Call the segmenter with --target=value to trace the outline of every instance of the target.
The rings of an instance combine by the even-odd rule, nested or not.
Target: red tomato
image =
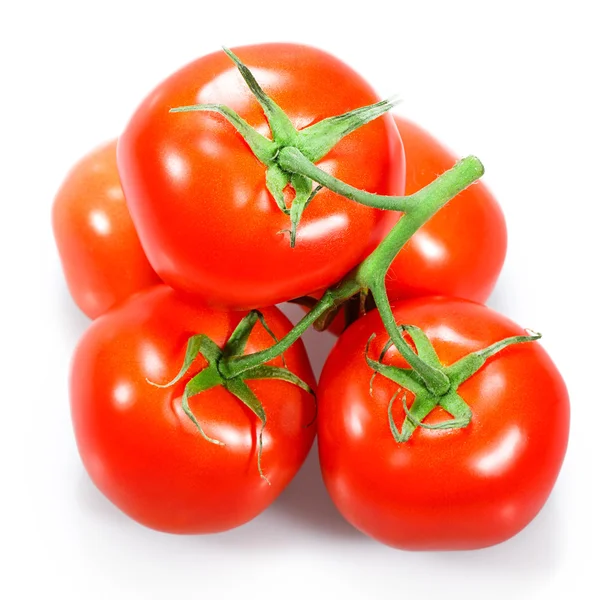
[[[501,270],[506,255],[507,237],[505,221],[500,207],[486,186],[479,182],[468,188],[456,197],[417,232],[400,252],[392,264],[387,276],[386,285],[390,299],[396,299],[432,295],[446,295],[484,302],[491,293]],[[406,194],[412,194],[429,184],[440,174],[454,166],[458,158],[424,130],[403,118],[393,116],[403,141],[406,155]]]
[[[54,202],[52,217],[55,238],[68,286],[73,299],[82,311],[91,318],[96,318],[114,305],[140,290],[156,284],[160,281],[148,262],[141,246],[129,214],[119,179],[116,162],[116,139],[94,150],[78,162],[67,176],[57,194]]]
[[[181,397],[186,382],[207,363],[199,356],[184,380],[172,387],[163,389],[150,385],[147,380],[164,383],[175,376],[183,362],[187,339],[193,334],[206,333],[221,347],[244,314],[208,309],[180,296],[167,286],[157,286],[138,294],[94,322],[77,347],[72,366],[70,386],[72,416],[78,446],[84,465],[95,484],[122,511],[146,526],[172,533],[205,533],[223,531],[245,523],[265,509],[290,481],[305,459],[314,438],[315,426],[306,427],[314,417],[314,398],[296,386],[277,380],[255,380],[247,383],[264,405],[268,421],[263,436],[262,468],[271,485],[260,477],[257,467],[257,439],[261,424],[251,411],[221,386],[190,398],[190,406],[207,435],[227,444],[219,447],[204,440],[181,406]],[[314,379],[302,342],[298,342],[285,353],[287,367],[312,386]],[[277,308],[266,308],[263,315],[276,336],[283,336],[292,326]],[[273,344],[273,339],[258,325],[251,334],[246,351],[255,352]]]
[[[225,103],[264,135],[269,133],[265,116],[231,60],[221,51],[196,60],[164,81],[142,102],[120,139],[118,150],[119,169],[131,214],[151,264],[163,280],[174,287],[197,295],[210,304],[243,309],[274,304],[332,285],[368,254],[397,218],[394,213],[364,207],[324,189],[319,192],[302,217],[296,247],[291,248],[289,234],[290,218],[281,212],[265,185],[265,167],[255,157],[244,140],[223,117],[208,112],[169,113],[170,108],[199,103]],[[372,89],[357,73],[329,54],[313,48],[292,44],[266,44],[233,49],[252,71],[268,95],[286,112],[295,126],[300,130],[318,121],[378,101]],[[322,168],[354,186],[382,194],[401,194],[404,190],[403,149],[392,116],[386,115],[349,134],[319,163]]]
[[[538,342],[508,347],[490,359],[482,369],[458,387],[458,393],[474,411],[471,423],[465,429],[435,430],[418,428],[407,442],[396,444],[389,429],[387,409],[391,398],[399,386],[381,375],[374,377],[372,397],[368,389],[373,372],[365,362],[365,347],[371,333],[377,333],[368,355],[377,358],[388,338],[377,312],[372,311],[352,325],[339,339],[324,367],[318,390],[319,406],[318,433],[321,466],[326,486],[335,504],[348,521],[364,533],[390,546],[407,549],[472,549],[503,542],[526,526],[543,506],[555,482],[566,451],[569,426],[569,402],[566,387],[556,367]],[[412,299],[392,306],[397,322],[419,326],[427,334],[445,367],[470,353],[510,336],[524,334],[522,329],[503,316],[479,304],[448,298]],[[407,367],[393,346],[383,359],[386,364]],[[424,421],[431,424],[449,418],[439,406]],[[400,400],[392,410],[397,423],[401,423],[405,414]]]

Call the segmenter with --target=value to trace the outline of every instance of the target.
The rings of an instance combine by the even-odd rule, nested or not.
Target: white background
[[[281,3],[220,1],[95,2],[54,0],[50,2],[2,2],[0,10],[0,242],[1,246],[0,343],[0,543],[2,547],[0,594],[2,598],[120,599],[189,598],[384,598],[558,598],[570,593],[582,598],[597,598],[599,433],[598,335],[599,211],[598,173],[600,169],[598,66],[600,47],[593,1],[388,2],[394,13],[377,1],[358,4],[305,0]],[[71,432],[66,380],[70,355],[87,322],[68,297],[51,236],[50,209],[53,195],[71,164],[96,144],[118,134],[138,102],[161,79],[193,58],[221,47],[277,40],[309,43],[331,51],[360,71],[384,95],[399,93],[404,100],[399,110],[429,129],[460,154],[477,153],[487,168],[486,180],[504,207],[509,229],[509,250],[506,265],[490,304],[523,325],[545,333],[543,342],[564,374],[573,401],[570,449],[556,488],[539,517],[513,540],[491,549],[465,553],[407,553],[386,548],[357,533],[338,516],[321,484],[315,452],[294,482],[265,514],[238,530],[210,537],[175,537],[147,530],[125,517],[97,492],[82,469]],[[323,359],[323,347],[314,358],[318,370]]]

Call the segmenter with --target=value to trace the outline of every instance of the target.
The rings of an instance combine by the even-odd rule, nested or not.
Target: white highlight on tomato
[[[140,351],[139,361],[143,367],[142,371],[149,381],[158,384],[165,384],[168,380],[176,375],[176,373],[168,374],[165,371],[165,361],[155,346],[151,344],[144,344]]]
[[[111,230],[110,222],[107,216],[103,211],[99,210],[95,210],[90,213],[89,218],[89,224],[98,234],[102,235],[106,235],[110,234]]]
[[[176,152],[171,152],[167,154],[165,160],[166,166],[170,177],[177,181],[182,181],[186,179],[188,174],[188,170],[187,166],[185,162]]]
[[[417,246],[424,255],[431,260],[436,261],[442,260],[446,252],[444,247],[439,242],[425,231],[421,230],[412,238],[411,243]]]
[[[514,426],[504,433],[491,450],[486,450],[484,454],[479,458],[475,457],[473,464],[476,470],[486,475],[501,475],[507,466],[513,462],[515,456],[518,452],[523,440],[519,428]]]
[[[313,221],[303,226],[302,223],[298,232],[298,241],[304,241],[325,237],[333,233],[337,230],[342,230],[347,227],[348,219],[346,215],[332,215],[321,219]]]
[[[117,201],[121,201],[125,198],[121,187],[117,185],[107,188],[106,193],[107,197],[111,200]]]
[[[133,400],[133,391],[131,386],[128,382],[124,382],[119,384],[114,388],[113,397],[116,404],[122,407],[125,407],[131,404]]]

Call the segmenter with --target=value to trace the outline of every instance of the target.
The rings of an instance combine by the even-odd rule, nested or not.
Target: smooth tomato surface
[[[175,386],[163,389],[150,385],[147,380],[164,384],[175,376],[183,362],[187,339],[195,333],[205,333],[222,346],[244,314],[209,309],[183,298],[166,286],[158,286],[138,294],[94,322],[77,347],[72,365],[70,387],[72,417],[79,451],[86,469],[97,487],[124,512],[139,522],[154,529],[176,533],[205,533],[223,531],[245,523],[265,509],[290,481],[305,459],[315,434],[315,426],[306,427],[314,417],[314,398],[296,386],[277,380],[248,381],[249,386],[263,403],[268,418],[263,438],[262,468],[271,485],[260,477],[257,467],[257,442],[261,422],[238,400],[221,386],[190,398],[190,406],[207,435],[224,442],[226,446],[218,446],[205,441],[181,408],[181,396],[186,382],[206,364],[202,356],[196,360],[187,376]],[[314,379],[302,342],[298,342],[285,353],[288,368],[313,387]],[[268,308],[263,313],[276,336],[284,336],[291,324],[277,308]],[[259,324],[250,335],[247,351],[251,353],[272,345],[272,339]]]
[[[91,318],[96,318],[113,306],[141,289],[157,284],[160,280],[151,267],[143,251],[128,210],[120,183],[116,162],[116,139],[95,149],[79,161],[68,174],[55,197],[52,215],[54,233],[68,287],[74,300],[81,310]]]
[[[507,347],[457,390],[473,411],[473,420],[465,429],[445,430],[417,429],[407,443],[397,444],[391,436],[387,412],[389,402],[398,385],[380,375],[375,376],[372,398],[368,391],[372,372],[365,360],[365,347],[370,334],[377,333],[369,354],[376,359],[388,338],[376,310],[354,323],[339,339],[325,365],[319,385],[318,441],[322,472],[330,496],[346,519],[361,531],[386,544],[403,549],[470,549],[488,546],[510,538],[528,524],[543,506],[557,478],[566,450],[569,426],[569,400],[563,379],[539,342]],[[510,336],[523,334],[523,329],[499,314],[479,304],[447,298],[412,299],[392,306],[397,322],[416,325],[427,333],[443,365],[449,365],[471,352]],[[393,347],[383,361],[403,368],[406,364]],[[449,416],[439,407],[425,419],[426,424],[446,420]],[[392,410],[397,424],[401,425],[405,413],[399,400]],[[406,394],[410,406],[412,394]]]
[[[164,281],[177,288],[197,295],[211,305],[244,308],[272,305],[332,285],[371,251],[397,218],[394,213],[364,207],[324,189],[317,195],[303,215],[295,248],[290,248],[289,217],[281,212],[265,186],[265,168],[254,156],[244,140],[223,117],[208,112],[169,113],[169,108],[198,103],[222,103],[232,108],[260,132],[270,136],[265,116],[230,59],[221,51],[196,60],[161,83],[140,105],[119,141],[118,164],[130,211],[151,264]],[[298,129],[378,100],[373,90],[358,74],[333,56],[314,48],[292,44],[266,44],[233,49],[252,71],[262,87],[284,110]],[[347,136],[319,163],[321,167],[349,184],[381,194],[401,194],[404,190],[404,158],[401,141],[392,117],[387,114]]]
[[[446,295],[484,302],[491,294],[505,259],[507,243],[506,225],[501,208],[485,184],[478,182],[454,198],[415,234],[394,260],[387,275],[386,285],[390,299],[402,299],[412,297],[432,295]],[[412,194],[429,184],[439,175],[454,166],[458,158],[425,130],[405,119],[393,116],[402,138],[406,155],[406,194]]]

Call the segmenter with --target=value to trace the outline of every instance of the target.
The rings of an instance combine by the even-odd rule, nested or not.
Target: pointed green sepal
[[[223,385],[223,381],[215,365],[210,365],[191,379],[186,386],[182,398],[182,409],[194,424],[203,438],[207,441],[217,445],[225,445],[224,443],[208,436],[204,431],[201,425],[194,414],[189,405],[189,398],[219,385]]]
[[[289,118],[285,113],[264,91],[258,83],[252,73],[230,49],[224,47],[223,50],[234,63],[238,69],[244,80],[261,106],[269,123],[274,140],[281,146],[294,145],[298,137],[298,132]]]
[[[421,423],[424,418],[437,406],[437,399],[427,391],[420,394],[416,394],[410,409],[406,408],[405,418],[403,422],[401,431],[399,437],[394,439],[399,443],[403,443],[408,441],[417,427],[417,423]],[[387,415],[391,416],[392,404],[394,399],[391,400]],[[406,406],[406,395],[403,396],[403,406]]]
[[[399,325],[399,330],[408,332],[414,344],[419,357],[435,367],[442,368],[442,366],[430,340],[426,335],[419,327],[411,325]]]
[[[454,419],[454,428],[463,428],[470,424],[472,417],[472,410],[462,397],[455,391],[450,391],[439,400],[439,406],[451,415]]]
[[[239,322],[226,344],[222,355],[228,358],[234,356],[239,356],[243,354],[250,336],[257,322],[260,322],[262,326],[269,335],[275,342],[279,341],[277,337],[272,330],[266,321],[263,314],[257,309],[253,309]],[[282,353],[281,357],[284,368],[286,365],[285,358]]]
[[[399,388],[392,397],[389,403],[387,412],[388,416],[388,422],[392,435],[394,439],[397,443],[401,443],[402,440],[400,431],[399,431],[394,419],[393,414],[393,406],[398,396],[402,390],[402,388]],[[404,391],[403,398],[403,404],[406,405],[406,394]]]
[[[258,319],[264,329],[268,333],[275,343],[279,342],[279,340],[268,324],[263,314],[259,311],[255,310],[258,314]],[[282,352],[279,356],[281,360],[284,367],[287,368],[287,365],[284,352]]]
[[[520,335],[507,338],[493,344],[481,350],[472,353],[464,357],[446,369],[446,372],[452,382],[452,386],[456,387],[468,379],[484,366],[488,359],[499,352],[508,347],[517,344],[532,342],[541,339],[541,334],[533,332],[529,335]]]
[[[295,374],[288,369],[269,365],[261,365],[244,372],[243,377],[244,380],[275,379],[282,380],[297,386],[311,395],[315,396],[314,390],[305,382]]]
[[[221,356],[221,350],[207,335],[201,334],[191,336],[188,340],[183,364],[178,374],[172,380],[165,384],[159,384],[146,379],[149,384],[159,388],[167,388],[172,386],[183,378],[198,355],[201,354],[210,362],[218,360]]]
[[[270,482],[263,472],[261,462],[262,458],[263,440],[263,433],[266,426],[266,416],[263,405],[260,401],[244,381],[239,377],[230,380],[226,380],[224,384],[227,390],[239,399],[242,403],[248,407],[261,422],[261,426],[258,438],[258,450],[257,465],[260,476],[270,485]]]
[[[300,131],[297,146],[308,159],[315,162],[324,157],[340,140],[360,127],[381,116],[398,104],[399,100],[395,98],[391,98],[350,111],[344,114],[324,119]]]
[[[306,203],[304,208],[306,209],[318,193],[323,189],[323,185],[317,185],[312,191]]]
[[[291,180],[291,176],[280,168],[276,163],[272,163],[267,167],[266,176],[266,187],[275,200],[278,207],[284,214],[290,214],[290,209],[286,206],[284,191]]]
[[[310,427],[316,420],[317,416],[317,409],[316,394],[310,386],[299,377],[288,369],[267,365],[261,365],[244,372],[243,376],[244,380],[276,379],[290,383],[305,391],[313,396],[315,411],[313,417],[305,426]]]
[[[260,312],[256,310],[252,310],[240,321],[227,341],[223,352],[224,356],[233,356],[243,354],[250,335],[254,327],[258,320]]]
[[[379,361],[371,359],[369,356],[370,343],[376,337],[374,333],[367,342],[365,350],[365,358],[368,365],[376,374],[380,374],[408,390],[416,394],[426,391],[420,381],[417,381],[413,370],[409,368],[402,368],[384,364]],[[371,380],[371,394],[373,377]]]
[[[297,228],[303,213],[310,200],[312,200],[312,181],[306,177],[294,173],[291,178],[291,184],[295,191],[295,196],[291,206],[290,216],[291,220],[290,241],[291,248],[295,247],[296,241]]]
[[[170,109],[170,113],[189,112],[216,112],[226,118],[234,127],[243,138],[259,161],[266,165],[270,164],[274,156],[277,154],[278,148],[276,143],[264,137],[234,111],[225,105],[215,104],[199,104],[195,105],[185,106]]]

